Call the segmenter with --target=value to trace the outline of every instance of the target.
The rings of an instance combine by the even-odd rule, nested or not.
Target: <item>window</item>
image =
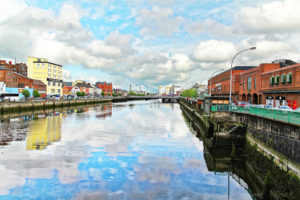
[[[245,90],[245,79],[243,82],[243,90]]]
[[[53,86],[56,86],[56,82],[53,82]]]
[[[60,86],[60,82],[58,82],[58,86]]]
[[[287,78],[287,83],[292,83],[292,73],[288,73]]]
[[[60,93],[60,89],[58,89],[57,92]]]
[[[44,67],[44,62],[42,65],[43,69]]]
[[[286,83],[286,74],[284,72],[281,76],[281,82],[282,84]]]
[[[51,89],[51,93],[55,93],[55,89]]]
[[[256,86],[256,78],[254,78],[254,89],[258,88]]]
[[[274,85],[275,81],[275,77],[273,76],[271,76],[270,79],[270,85]]]
[[[275,84],[278,85],[279,83],[279,75],[276,75],[275,80]]]
[[[247,89],[250,90],[251,90],[252,78],[250,76],[247,80]]]
[[[51,81],[48,81],[48,86],[52,85],[51,84]]]

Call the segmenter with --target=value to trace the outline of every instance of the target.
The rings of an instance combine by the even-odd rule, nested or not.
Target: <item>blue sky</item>
[[[145,90],[156,91],[158,86],[165,86],[174,83],[186,88],[197,82],[205,83],[209,76],[216,70],[222,68],[229,68],[232,56],[239,50],[253,46],[257,47],[256,52],[248,52],[240,56],[236,61],[238,65],[255,65],[281,58],[286,58],[299,61],[299,38],[300,15],[296,9],[300,6],[300,2],[296,0],[254,0],[250,1],[240,0],[129,0],[76,0],[3,0],[1,6],[4,11],[0,15],[0,45],[4,48],[0,49],[0,57],[4,59],[12,59],[16,56],[18,61],[26,62],[26,56],[45,57],[52,61],[63,65],[65,70],[65,80],[71,80],[84,79],[91,82],[100,81],[112,81],[114,86],[119,88],[128,89],[130,83],[137,88],[141,85]]]

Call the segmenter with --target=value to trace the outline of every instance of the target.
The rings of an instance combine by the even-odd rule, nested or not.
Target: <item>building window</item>
[[[287,83],[292,83],[292,73],[288,73],[287,78]]]
[[[286,83],[286,74],[285,73],[281,75],[281,82],[282,84]]]
[[[51,89],[51,93],[55,93],[55,89]]]
[[[40,64],[37,64],[37,68],[39,68]]]
[[[44,67],[44,62],[42,65],[43,69]]]
[[[275,80],[275,84],[278,85],[279,83],[279,75],[276,75]]]
[[[56,82],[53,82],[53,86],[56,86]]]
[[[254,89],[257,89],[256,82],[256,78],[254,78]]]
[[[243,89],[245,92],[245,79],[243,82]]]
[[[275,77],[273,76],[271,76],[270,79],[270,85],[274,85],[275,81]]]
[[[48,81],[48,86],[51,86],[51,81]]]
[[[60,89],[58,89],[57,92],[60,93]]]
[[[251,90],[252,78],[250,76],[247,80],[247,89],[250,90]]]

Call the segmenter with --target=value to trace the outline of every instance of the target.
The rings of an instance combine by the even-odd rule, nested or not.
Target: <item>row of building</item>
[[[158,88],[158,95],[162,96],[171,95],[178,95],[182,92],[181,87],[174,84],[170,85],[172,86],[168,86],[164,87],[160,86]]]
[[[232,69],[232,88],[231,86],[232,101],[236,102],[239,101],[243,101],[255,104],[260,104],[271,105],[276,107],[280,105],[287,105],[294,109],[300,106],[300,63],[296,63],[290,60],[277,60],[270,63],[264,63],[257,66],[237,66]],[[230,70],[228,70],[215,76],[208,80],[208,90],[212,97],[224,97],[228,98],[230,93]]]
[[[43,58],[27,57],[27,64],[23,63],[12,63],[11,61],[7,62],[4,60],[0,60],[0,94],[2,97],[6,95],[18,95],[19,97],[23,97],[22,92],[25,88],[29,91],[32,97],[33,90],[37,90],[41,95],[41,97],[59,97],[72,95],[76,95],[77,92],[83,92],[89,96],[101,96],[99,95],[112,96],[113,94],[113,88],[112,83],[102,82],[98,82],[94,84],[86,83],[85,81],[67,82],[63,82],[63,66],[52,62],[48,61],[48,59]]]

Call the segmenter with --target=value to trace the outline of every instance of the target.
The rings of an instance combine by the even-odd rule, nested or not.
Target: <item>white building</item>
[[[163,88],[164,87],[160,86],[158,88],[158,95],[160,95],[160,97],[163,93]]]
[[[176,86],[175,84],[172,84],[171,91],[170,93],[175,95],[180,93],[181,91],[180,86]]]
[[[6,86],[4,82],[0,82],[0,94],[5,93],[6,89]]]

